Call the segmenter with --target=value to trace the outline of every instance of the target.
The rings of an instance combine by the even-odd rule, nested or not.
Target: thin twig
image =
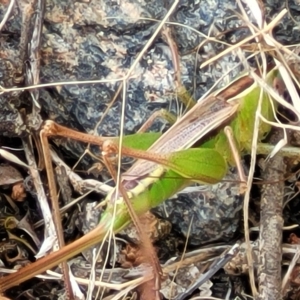
[[[42,247],[41,248],[42,253],[38,253],[36,257],[44,256],[45,252],[52,248],[54,242],[56,238],[56,233],[54,223],[52,217],[51,212],[43,186],[39,173],[37,169],[37,165],[34,158],[34,153],[30,137],[22,139],[23,145],[24,150],[28,164],[30,167],[29,171],[32,178],[36,193],[36,198],[39,203],[39,206],[42,212],[43,217],[45,224],[45,234],[44,232],[45,239]]]
[[[6,12],[0,24],[0,32],[2,29],[9,17],[13,7],[15,3],[15,0],[11,0]]]

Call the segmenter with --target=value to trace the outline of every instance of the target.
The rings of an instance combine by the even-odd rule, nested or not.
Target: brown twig
[[[263,188],[263,192],[261,200],[260,235],[260,243],[259,252],[260,266],[258,270],[259,274],[259,295],[254,299],[281,299],[281,269],[282,251],[281,247],[282,241],[282,230],[283,226],[282,209],[284,190],[284,175],[285,165],[282,156],[278,155],[270,160],[267,164],[263,174],[263,180],[267,182],[274,180],[278,182],[277,184],[265,184]]]

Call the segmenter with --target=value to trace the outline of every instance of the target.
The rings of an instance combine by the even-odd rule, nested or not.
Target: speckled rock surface
[[[183,113],[184,107],[177,102],[175,72],[170,48],[160,33],[133,70],[126,84],[126,104],[122,100],[122,92],[116,96],[117,91],[130,67],[157,27],[157,21],[164,17],[173,1],[105,0],[92,0],[86,3],[72,0],[47,0],[45,4],[39,59],[40,65],[40,82],[52,84],[39,90],[39,108],[36,113],[43,120],[50,119],[79,131],[108,136],[119,136],[122,107],[125,104],[124,134],[134,133],[155,110],[165,108],[176,114]],[[168,25],[171,29],[173,38],[179,50],[181,81],[194,99],[198,99],[213,86],[216,81],[231,70],[224,78],[223,85],[242,72],[242,68],[235,53],[230,53],[207,67],[200,70],[200,65],[209,58],[224,50],[226,45],[211,40],[207,42],[207,36],[214,37],[225,43],[234,44],[250,34],[242,20],[234,13],[239,11],[235,0],[211,0],[199,1],[181,0],[170,19]],[[166,218],[173,224],[173,230],[184,238],[189,236],[189,244],[196,246],[218,241],[227,241],[233,238],[238,226],[241,213],[242,201],[236,184],[223,182],[215,186],[209,186],[202,190],[185,193],[165,202],[165,207],[159,207],[156,211],[161,217]],[[15,4],[7,21],[1,30],[0,39],[0,84],[2,88],[23,87],[27,85],[25,75],[30,59],[26,53],[26,33],[20,34],[24,28],[32,30],[32,11],[23,8],[31,2],[19,0]],[[20,90],[10,92],[0,91],[0,136],[23,137],[38,129],[29,119],[32,112],[33,102],[29,92]],[[274,37],[283,44],[299,43],[300,38],[297,21],[299,8],[293,1],[287,1],[293,19],[287,14],[273,30]],[[83,153],[87,146],[64,139],[56,139],[55,143],[76,161]],[[269,23],[285,7],[285,1],[265,1],[266,19]],[[1,1],[0,18],[3,20],[10,1]],[[85,156],[82,166],[86,171],[94,160]],[[153,130],[161,130],[161,124],[153,126]],[[193,222],[188,234],[191,218]],[[165,215],[165,208],[169,215]],[[115,101],[111,102],[116,95]]]

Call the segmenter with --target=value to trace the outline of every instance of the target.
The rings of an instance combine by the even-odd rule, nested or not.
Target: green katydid
[[[192,181],[210,184],[220,181],[226,173],[228,163],[232,163],[231,154],[225,134],[222,130],[202,144],[200,148],[189,148],[194,144],[215,129],[229,123],[233,130],[240,151],[249,150],[252,138],[253,126],[253,121],[258,103],[260,88],[250,77],[244,76],[227,88],[218,92],[198,103],[184,116],[179,120],[149,148],[144,145],[151,142],[158,137],[152,134],[145,135],[147,142],[138,147],[143,149],[148,148],[147,152],[130,148],[134,137],[124,137],[125,147],[120,151],[124,155],[129,155],[139,158],[130,169],[121,176],[121,182],[129,198],[135,213],[140,215],[159,204],[177,192]],[[0,291],[4,291],[42,272],[55,266],[103,240],[109,228],[113,227],[114,233],[118,232],[132,221],[127,207],[118,191],[115,190],[107,196],[107,206],[96,228],[78,240],[24,268],[15,273],[0,279]],[[82,141],[102,146],[107,139],[77,132],[56,124],[51,121],[47,121],[41,136],[44,141],[47,136],[65,136]],[[267,119],[273,119],[272,105],[268,96],[264,93],[261,113]],[[261,140],[270,129],[268,124],[261,124],[259,134]],[[270,85],[278,72],[273,70],[268,75],[267,80]],[[51,162],[47,168],[49,184],[53,177]],[[109,154],[112,144],[108,144],[105,151]],[[231,103],[225,100],[234,99]],[[117,148],[114,142],[112,148]]]

